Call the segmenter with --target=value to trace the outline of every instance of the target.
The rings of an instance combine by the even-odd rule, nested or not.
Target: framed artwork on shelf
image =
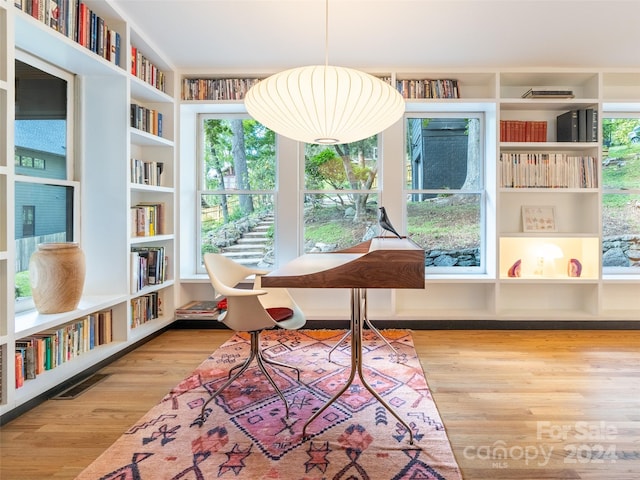
[[[555,210],[555,206],[522,206],[522,212],[523,232],[556,232]]]

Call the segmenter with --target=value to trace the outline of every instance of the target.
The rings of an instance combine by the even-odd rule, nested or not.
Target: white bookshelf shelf
[[[41,314],[34,310],[16,315],[15,322],[15,334],[17,338],[21,338],[71,322],[77,319],[98,311],[107,309],[127,300],[127,296],[117,295],[113,296],[105,295],[103,296],[83,296],[78,306],[75,310],[67,312],[54,314]]]

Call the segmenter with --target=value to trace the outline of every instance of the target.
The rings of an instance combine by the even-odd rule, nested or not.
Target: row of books
[[[579,109],[571,110],[557,116],[556,120],[557,130],[557,142],[598,142],[598,123],[597,110],[592,108],[586,109]]]
[[[597,177],[597,158],[589,156],[577,156],[560,153],[501,153],[499,162],[500,186],[506,188],[597,188],[598,184]]]
[[[162,202],[155,203],[151,202],[147,203],[143,202],[131,207],[131,228],[132,236],[140,237],[160,235],[164,233],[165,213],[165,204]]]
[[[15,372],[16,388],[23,386],[25,380],[35,379],[37,375],[69,361],[101,345],[109,343],[113,340],[112,335],[112,310],[108,309],[91,314],[59,328],[21,339],[15,342]]]
[[[133,103],[132,102],[130,112],[130,123],[132,127],[160,137],[163,137],[163,130],[162,126],[163,116],[161,112]]]
[[[459,90],[458,81],[453,79],[418,79],[414,80],[396,80],[396,89],[402,94],[403,98],[415,99],[438,98],[460,98],[460,94]]]
[[[153,292],[142,295],[131,300],[131,328],[135,328],[147,322],[160,317],[162,314],[162,301],[158,292]]]
[[[182,84],[182,100],[242,100],[250,88],[260,81],[256,78],[222,78],[194,79],[184,78]]]
[[[547,121],[534,121],[512,120],[500,120],[500,142],[547,142]]]
[[[133,44],[131,47],[131,74],[160,90],[164,93],[166,90],[166,74],[160,70],[143,55]]]
[[[218,301],[192,301],[175,310],[175,319],[216,320],[221,312],[218,308]]]
[[[119,33],[109,27],[103,18],[99,16],[84,3],[77,0],[14,0],[15,6],[48,26],[112,63],[120,66],[121,38]]]
[[[135,293],[147,286],[161,284],[166,280],[167,274],[168,257],[165,254],[165,247],[161,246],[135,246],[131,248],[131,293]]]
[[[131,183],[155,186],[161,186],[163,182],[164,163],[155,161],[145,161],[133,158],[131,160]]]

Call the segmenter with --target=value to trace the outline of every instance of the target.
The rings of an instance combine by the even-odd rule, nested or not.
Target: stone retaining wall
[[[640,267],[640,236],[636,235],[625,235],[623,236],[603,238],[603,267]],[[480,265],[480,253],[478,248],[471,248],[447,251],[438,249],[425,252],[425,267],[446,267],[457,266],[472,267]]]

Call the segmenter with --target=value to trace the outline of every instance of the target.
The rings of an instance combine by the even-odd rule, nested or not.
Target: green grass
[[[480,210],[478,204],[470,201],[462,202],[454,195],[445,200],[441,198],[437,201],[412,202],[408,206],[408,216],[409,220],[408,235],[417,243],[426,248],[441,248],[447,250],[478,247],[480,243]]]
[[[620,189],[625,188],[640,188],[640,145],[629,145],[625,146],[618,146],[609,148],[608,159],[620,159],[620,162],[613,162],[609,165],[603,165],[602,175],[604,188]]]
[[[15,277],[16,297],[31,297],[31,287],[29,279],[29,273],[28,271],[18,272]]]
[[[480,241],[479,207],[477,203],[460,201],[458,197],[452,195],[446,199],[440,198],[435,201],[411,202],[408,206],[408,214],[409,222],[407,234],[418,244],[426,248],[439,248],[448,250],[479,247]],[[337,248],[344,248],[361,242],[366,228],[365,223],[354,224],[352,220],[345,218],[341,208],[325,208],[318,209],[308,216],[305,228],[305,242],[319,242],[337,245]],[[369,222],[377,229],[376,218],[370,215]]]

